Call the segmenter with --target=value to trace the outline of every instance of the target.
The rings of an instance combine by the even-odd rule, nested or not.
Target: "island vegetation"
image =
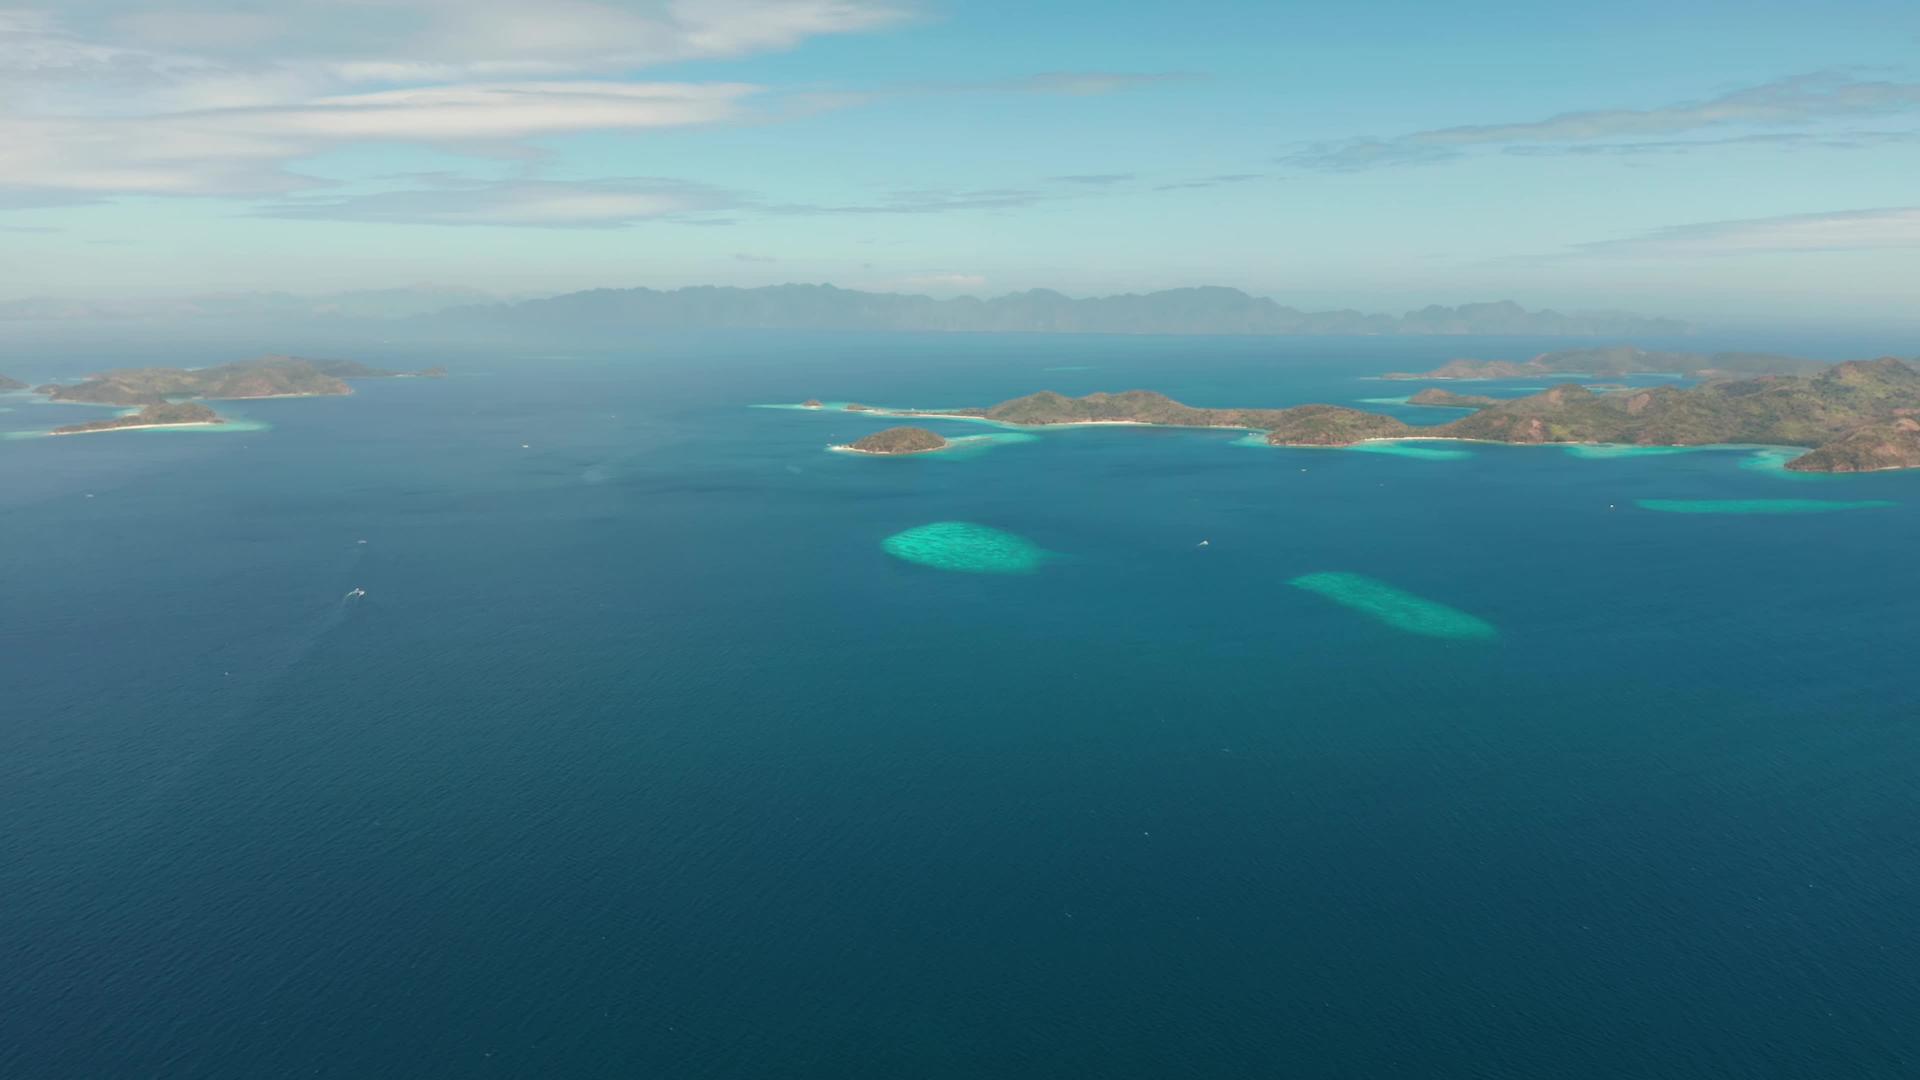
[[[1490,396],[1462,394],[1440,388],[1428,388],[1420,391],[1408,398],[1408,403],[1414,405],[1453,408],[1467,408],[1476,409],[1498,404],[1502,399]]]
[[[1787,462],[1786,469],[1808,472],[1851,472],[1920,467],[1920,371],[1898,358],[1832,364],[1810,375],[1776,375],[1711,380],[1694,386],[1669,386],[1600,392],[1570,382],[1527,397],[1503,399],[1456,395],[1426,401],[1473,408],[1472,414],[1441,425],[1414,427],[1392,417],[1334,405],[1307,405],[1284,408],[1199,408],[1151,391],[1091,394],[1076,398],[1043,391],[986,408],[937,411],[891,411],[891,415],[985,419],[1009,425],[1130,424],[1231,428],[1264,432],[1266,443],[1282,446],[1343,446],[1373,440],[1457,439],[1519,444],[1620,444],[1646,446],[1760,444],[1808,448],[1809,452]]]
[[[141,428],[225,423],[213,410],[189,399],[222,400],[341,395],[353,393],[347,380],[376,378],[443,377],[446,369],[437,366],[414,372],[393,372],[350,360],[310,360],[287,356],[271,355],[243,361],[196,369],[161,367],[116,369],[89,376],[78,383],[41,385],[34,390],[53,401],[138,408],[138,412],[109,419],[67,425],[54,429],[51,434],[72,434]]]
[[[948,446],[950,442],[938,434],[924,428],[909,426],[897,426],[868,435],[850,444],[847,449],[864,453],[886,455],[903,455],[940,450]]]
[[[1693,376],[1705,378],[1769,374],[1808,374],[1826,366],[1820,361],[1768,353],[1724,352],[1709,354],[1650,350],[1624,346],[1567,349],[1543,353],[1522,361],[1457,358],[1427,372],[1390,372],[1381,377],[1396,380],[1482,380],[1564,375],[1618,376],[1649,373]]]
[[[1787,463],[1786,467],[1797,471],[1818,472],[1861,472],[1920,467],[1920,421],[1909,415],[1901,415],[1885,421],[1869,422]]]
[[[132,414],[62,426],[51,430],[50,435],[65,435],[172,426],[187,426],[219,424],[224,422],[211,408],[195,403],[165,403],[147,406]]]
[[[1920,371],[1892,357],[1836,364],[1812,376],[1776,376],[1710,381],[1694,387],[1658,387],[1623,393],[1598,393],[1572,384],[1490,406],[1435,431],[1455,437],[1517,443],[1609,443],[1672,446],[1742,443],[1808,447],[1814,451],[1788,462],[1787,468],[1799,471],[1857,471],[1920,466],[1920,440],[1915,437],[1920,409]]]
[[[1812,472],[1848,472],[1920,467],[1920,371],[1897,358],[1837,363],[1813,375],[1776,375],[1713,381],[1690,387],[1659,387],[1601,394],[1577,385],[1559,386],[1531,396],[1499,402],[1434,430],[1436,435],[1512,443],[1607,443],[1652,446],[1680,446],[1734,443],[1808,447],[1811,451],[1786,463],[1789,470]]]
[[[1314,404],[1285,408],[1203,408],[1186,405],[1157,392],[1137,390],[1116,393],[1094,393],[1076,399],[1047,390],[986,408],[912,413],[906,415],[970,417],[1021,426],[1089,424],[1135,424],[1238,429],[1265,432],[1267,441],[1275,445],[1341,446],[1371,439],[1412,437],[1417,430],[1397,419],[1346,407]]]
[[[318,361],[273,354],[249,360],[195,369],[160,367],[116,369],[90,376],[79,383],[43,385],[36,390],[54,401],[139,407],[184,398],[227,400],[279,397],[343,395],[353,393],[347,379],[445,375],[444,368],[431,368],[421,372],[400,373],[374,368],[355,361]]]
[[[0,374],[0,392],[11,392],[26,389],[28,384]]]

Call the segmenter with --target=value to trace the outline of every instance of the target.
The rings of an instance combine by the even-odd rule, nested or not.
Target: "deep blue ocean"
[[[592,354],[364,347],[350,356],[390,367],[445,363],[451,378],[361,383],[351,398],[234,402],[249,429],[0,440],[0,1077],[52,1077],[879,1077],[1911,1077],[1920,1074],[1919,475],[1788,477],[1739,450],[1593,460],[1553,448],[1466,446],[1448,458],[1238,446],[1234,432],[1079,427],[961,455],[884,460],[826,452],[887,420],[748,406],[816,398],[918,406],[982,405],[1035,390],[1159,389],[1195,405],[1349,404],[1419,388],[1365,377],[1466,355],[1518,357],[1554,344],[1436,340],[767,335],[652,339]],[[891,557],[888,536],[947,520],[1005,530],[1053,554],[1031,574],[951,573]],[[1288,582],[1322,571],[1357,574],[1479,618],[1495,633],[1466,639],[1419,635]],[[10,351],[0,370],[34,382],[127,362],[213,364],[246,352]],[[1661,513],[1639,499],[1887,502],[1828,514]],[[31,431],[103,413],[0,397],[0,430]]]

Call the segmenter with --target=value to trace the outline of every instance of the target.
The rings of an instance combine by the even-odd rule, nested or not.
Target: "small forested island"
[[[255,359],[196,369],[158,367],[117,369],[89,376],[78,383],[41,385],[34,390],[54,402],[139,407],[141,412],[106,420],[78,423],[54,429],[53,435],[154,427],[224,423],[219,416],[206,406],[188,403],[185,399],[228,400],[352,394],[347,380],[375,378],[444,377],[446,370],[438,366],[415,372],[394,372],[347,360],[313,360],[271,354]]]
[[[984,419],[1020,426],[1079,424],[1131,424],[1230,428],[1265,432],[1267,441],[1275,445],[1341,446],[1371,439],[1411,437],[1417,430],[1397,419],[1345,407],[1319,404],[1276,409],[1246,408],[1196,408],[1151,391],[1134,390],[1118,393],[1095,393],[1074,399],[1048,390],[986,408],[902,413],[898,415],[948,416]]]
[[[1462,394],[1440,388],[1429,388],[1418,392],[1408,398],[1408,404],[1452,408],[1481,408],[1498,404],[1502,399],[1484,395],[1474,395]]]
[[[27,388],[27,384],[18,380],[2,375],[0,375],[0,392],[9,392],[21,390]]]
[[[77,384],[47,384],[36,389],[54,401],[131,406],[163,403],[176,398],[224,399],[228,400],[300,396],[346,395],[352,393],[348,379],[444,375],[444,369],[434,368],[415,373],[399,373],[373,368],[354,361],[319,361],[272,354],[250,360],[197,369],[159,367],[118,369],[90,376]]]
[[[1650,373],[1713,377],[1770,374],[1809,374],[1825,366],[1820,361],[1765,353],[1724,352],[1711,354],[1645,350],[1630,345],[1562,350],[1540,354],[1524,361],[1456,359],[1424,373],[1392,372],[1381,377],[1396,380],[1469,380],[1519,378],[1559,374],[1605,376]]]
[[[151,404],[132,414],[57,427],[51,431],[51,435],[68,435],[154,427],[208,425],[219,424],[224,422],[213,410],[203,405],[192,403]]]
[[[1572,383],[1513,400],[1451,394],[1444,402],[1474,409],[1473,414],[1443,424],[1416,428],[1392,417],[1339,406],[1309,405],[1275,409],[1190,407],[1155,392],[1094,393],[1077,399],[1046,391],[981,409],[888,411],[888,415],[984,419],[1012,425],[1130,424],[1233,428],[1265,432],[1265,441],[1275,446],[1343,446],[1371,440],[1455,439],[1520,444],[1619,444],[1653,446],[1760,444],[1809,448],[1785,467],[1803,472],[1851,472],[1920,467],[1920,370],[1895,357],[1830,365],[1811,375],[1775,375],[1707,381],[1698,385],[1600,392]]]
[[[950,445],[946,439],[934,432],[923,428],[908,426],[898,426],[870,434],[848,445],[846,449],[863,453],[886,455],[903,455],[940,450]]]

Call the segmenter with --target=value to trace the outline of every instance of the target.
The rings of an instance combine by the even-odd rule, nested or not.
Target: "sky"
[[[595,287],[826,282],[853,288],[983,296],[1039,286],[1085,296],[1201,284],[1231,285],[1302,307],[1380,310],[1497,299],[1577,310],[1614,308],[1698,318],[1915,319],[1920,282],[1920,5],[1904,2],[1365,3],[928,0],[65,0],[0,9],[0,296],[131,297],[256,290],[315,292],[422,285],[471,287],[513,297]]]

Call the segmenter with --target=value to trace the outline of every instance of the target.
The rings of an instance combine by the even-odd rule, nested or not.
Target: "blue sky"
[[[1304,306],[1379,309],[1502,298],[1567,308],[1620,307],[1698,317],[1903,318],[1920,279],[1920,10],[1910,3],[1320,4],[1204,2],[1182,4],[904,0],[340,0],[312,3],[33,1],[0,14],[0,296],[90,297],[262,289],[314,292],[431,283],[520,295],[595,286],[802,281],[946,294],[1050,287],[1080,294],[1224,283]]]

